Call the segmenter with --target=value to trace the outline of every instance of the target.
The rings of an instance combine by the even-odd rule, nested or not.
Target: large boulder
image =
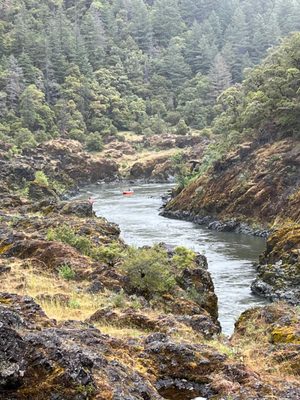
[[[252,284],[251,288],[254,293],[272,300],[285,300],[292,304],[296,305],[300,305],[300,225],[289,223],[275,230],[272,235],[268,238],[266,249],[260,258],[258,269],[258,276]]]

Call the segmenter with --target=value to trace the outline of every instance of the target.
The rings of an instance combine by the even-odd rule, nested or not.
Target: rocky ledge
[[[0,175],[1,197],[7,205],[14,205],[17,198],[11,194],[19,190],[28,189],[28,184],[34,182],[37,172],[43,172],[48,179],[53,193],[60,189],[65,190],[70,190],[75,188],[79,185],[101,181],[111,181],[116,179],[119,175],[117,163],[107,158],[91,155],[85,152],[82,145],[78,142],[74,140],[68,140],[58,139],[44,143],[33,149],[23,150],[23,154],[15,154],[10,145],[0,143],[0,160],[1,170]],[[9,192],[13,198],[5,201],[8,197]],[[50,193],[48,192],[40,197],[45,197]]]
[[[220,221],[226,221],[234,219],[240,222],[245,222],[251,225],[256,224],[265,226],[269,223],[273,223],[275,218],[291,219],[296,222],[299,217],[299,201],[300,143],[291,139],[287,139],[265,144],[258,142],[249,142],[241,144],[238,149],[231,152],[215,163],[208,172],[192,182],[166,205],[166,211],[185,211],[194,216],[202,218],[208,215]]]
[[[260,258],[258,268],[258,276],[252,284],[251,288],[254,293],[272,300],[284,300],[294,305],[300,305],[300,224],[289,223],[277,229],[268,239],[266,249],[264,253]]]
[[[29,297],[0,293],[0,398],[12,400],[40,400],[49,399],[80,400],[92,399],[103,400],[157,400],[168,399],[185,400],[202,397],[210,399],[258,399],[275,398],[296,399],[299,394],[299,385],[291,382],[283,383],[280,389],[270,383],[266,383],[254,372],[241,363],[230,360],[228,356],[211,346],[203,344],[179,343],[162,333],[151,334],[138,339],[119,340],[104,334],[90,325],[74,321],[57,322],[48,318],[40,307]]]
[[[270,233],[268,229],[255,228],[248,224],[237,220],[233,218],[228,220],[219,220],[214,217],[210,215],[204,216],[196,215],[191,212],[187,211],[182,211],[178,210],[174,211],[164,208],[159,214],[167,218],[170,218],[183,220],[190,221],[196,224],[204,226],[209,229],[214,230],[220,232],[232,232],[261,237],[267,238]]]

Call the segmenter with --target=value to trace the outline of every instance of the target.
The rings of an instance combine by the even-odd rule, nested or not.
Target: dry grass
[[[143,336],[147,336],[151,332],[143,330],[134,328],[122,327],[117,327],[112,325],[106,324],[97,324],[96,322],[95,326],[104,334],[107,334],[113,337],[120,339],[136,338],[137,339]]]
[[[35,270],[28,264],[26,269],[24,269],[25,263],[17,260],[10,264],[12,271],[4,276],[0,283],[0,291],[7,292],[13,292],[22,295],[27,295],[32,297],[42,306],[49,318],[54,318],[59,321],[71,319],[75,319],[83,321],[98,309],[109,303],[113,293],[107,292],[95,295],[89,294],[84,292],[85,287],[87,287],[88,283],[77,283],[73,281],[66,281],[53,274],[42,273]],[[40,295],[46,295],[53,296],[58,294],[66,297],[67,301],[63,302],[54,299],[48,300],[39,299]]]

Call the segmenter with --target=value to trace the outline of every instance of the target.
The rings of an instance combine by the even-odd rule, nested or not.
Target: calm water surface
[[[161,196],[167,192],[172,186],[167,184],[144,184],[131,186],[135,193],[131,196],[123,196],[121,191],[129,189],[123,184],[107,184],[87,187],[81,192],[81,197],[93,197],[95,201],[94,208],[98,216],[103,216],[110,221],[118,224],[121,229],[121,236],[128,244],[139,246],[162,242],[173,245],[182,245],[204,254],[208,258],[209,270],[213,278],[216,293],[219,300],[219,317],[224,334],[232,334],[235,320],[246,308],[265,304],[265,301],[251,294],[250,289],[250,283],[255,277],[255,270],[251,264],[258,259],[258,255],[263,251],[265,244],[264,239],[233,233],[223,233],[209,230],[190,222],[169,219],[159,216],[159,209],[162,204]]]

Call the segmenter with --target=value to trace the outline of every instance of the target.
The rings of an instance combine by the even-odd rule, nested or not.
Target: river
[[[168,219],[159,215],[159,209],[162,204],[162,197],[173,185],[165,184],[143,184],[130,186],[134,191],[134,196],[123,196],[121,191],[128,189],[123,183],[117,184],[104,184],[85,187],[81,192],[80,197],[88,197],[92,196],[94,200],[94,210],[98,216],[102,216],[119,225],[121,230],[121,236],[127,244],[139,246],[162,242],[173,245],[182,245],[201,253],[207,257],[209,269],[213,279],[219,302],[219,319],[221,323],[223,334],[230,335],[233,331],[235,319],[246,309],[254,306],[266,304],[264,300],[251,294],[250,283],[255,277],[255,270],[252,264],[257,260],[265,245],[265,239],[240,234],[216,232],[190,222]]]

